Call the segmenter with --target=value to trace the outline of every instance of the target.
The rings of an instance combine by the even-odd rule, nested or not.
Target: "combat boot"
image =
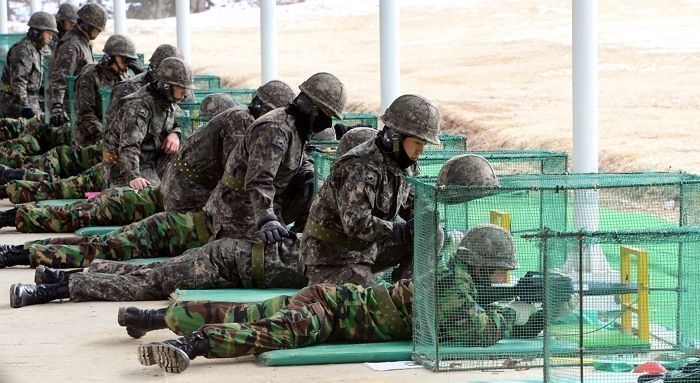
[[[43,284],[36,285],[30,284],[13,284],[10,288],[10,306],[13,308],[18,308],[30,305],[46,303],[56,299],[66,299],[70,298],[68,284],[68,282],[59,282],[61,283],[43,285]]]
[[[23,245],[3,245],[3,248],[0,248],[0,268],[10,267],[17,265],[30,265],[29,255],[28,251],[24,249]]]
[[[43,265],[38,265],[35,271],[35,275],[34,282],[37,284],[51,284],[69,280],[71,274],[79,272],[83,272],[83,269],[67,270],[56,269],[48,267]]]
[[[7,227],[14,227],[15,225],[16,217],[18,208],[14,208],[0,213],[0,228]]]
[[[206,335],[203,331],[196,331],[189,335],[178,339],[138,346],[138,357],[141,364],[146,366],[158,364],[160,368],[167,372],[174,373],[179,373],[187,369],[191,360],[198,356],[206,356],[209,352],[209,341]]]
[[[139,338],[143,336],[149,331],[167,328],[165,320],[166,308],[158,309],[140,309],[136,307],[121,307],[118,312],[118,324],[123,327],[126,327],[127,334],[134,338]]]

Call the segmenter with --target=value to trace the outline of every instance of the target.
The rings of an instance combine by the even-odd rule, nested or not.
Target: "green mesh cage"
[[[513,234],[519,268],[510,272],[511,283],[525,276],[527,271],[544,271],[542,247],[521,237],[525,234],[534,234],[545,228],[557,232],[574,231],[583,228],[594,231],[639,230],[660,230],[696,225],[700,219],[700,177],[682,173],[650,173],[615,174],[534,174],[500,175],[500,187],[435,187],[435,177],[418,177],[410,179],[415,191],[414,280],[416,295],[413,307],[414,315],[414,357],[418,362],[433,370],[507,368],[513,360],[518,360],[517,367],[542,364],[542,338],[522,340],[506,340],[510,347],[504,352],[500,342],[492,347],[474,349],[441,343],[437,334],[451,329],[437,327],[435,313],[440,311],[445,302],[437,303],[436,296],[453,287],[437,284],[437,271],[455,251],[467,231],[478,224],[492,223],[506,228]],[[548,244],[547,251],[566,254],[565,244]],[[558,352],[568,352],[571,347],[569,343],[559,342],[550,346]],[[438,227],[444,228],[445,239],[441,248],[435,243]]]
[[[193,90],[194,96],[194,100],[187,99],[187,103],[198,104],[202,102],[208,95],[216,93],[223,93],[231,96],[237,104],[241,104],[248,105],[255,95],[255,89],[247,89],[243,88],[239,89],[229,88],[214,88],[200,89],[196,88]],[[198,105],[196,109],[200,109]]]
[[[194,74],[194,89],[221,89],[221,84],[220,77],[216,75],[198,74]]]
[[[43,91],[44,89],[43,99],[40,99],[40,102],[43,103],[44,111],[44,119],[47,124],[50,122],[50,106],[48,102],[49,98],[50,84],[50,77],[52,66],[52,54],[44,55],[43,57],[42,67],[43,71],[42,77]],[[0,68],[0,73],[2,72],[2,68]]]
[[[673,370],[697,357],[700,346],[700,323],[697,318],[700,308],[700,227],[684,227],[658,230],[603,232],[572,232],[558,233],[547,230],[524,237],[538,245],[542,252],[542,258],[547,270],[559,272],[573,280],[573,295],[568,304],[562,304],[560,285],[553,281],[556,273],[545,279],[545,292],[544,309],[547,319],[543,334],[544,350],[545,382],[598,382],[602,383],[637,382],[638,374],[632,373],[633,369],[647,362],[657,362]],[[572,345],[573,352],[563,352],[549,345],[563,342]],[[694,379],[686,375],[687,380],[672,380],[680,382],[699,381],[696,374]]]
[[[112,87],[104,86],[99,88],[99,93],[101,101],[102,123],[106,128],[107,114],[109,108],[111,100]]]
[[[467,143],[466,136],[456,134],[444,133],[439,133],[438,137],[442,145],[437,146],[432,144],[426,145],[426,150],[434,149],[455,150],[467,150]]]
[[[375,114],[365,113],[342,113],[342,121],[333,117],[332,124],[340,123],[349,126],[357,125],[371,127],[377,129],[377,117]]]
[[[71,126],[74,130],[76,127],[77,121],[75,99],[75,81],[77,76],[70,75],[66,75],[67,85],[67,90],[69,98],[69,111]]]
[[[177,123],[180,125],[181,135],[183,139],[188,137],[201,128],[206,125],[209,120],[203,117],[193,117],[185,115],[181,115],[176,118]]]
[[[27,35],[23,33],[21,34],[0,34],[0,63],[2,66],[0,66],[0,71],[1,71],[6,59],[7,54],[10,48],[19,41]]]
[[[484,157],[490,162],[496,175],[511,174],[528,174],[532,173],[561,174],[566,172],[568,156],[565,152],[542,150],[510,150],[476,151],[434,150],[428,150],[420,157],[419,165],[422,176],[437,176],[444,162],[453,157],[462,154],[476,154]],[[310,154],[314,161],[316,191],[330,173],[332,162],[336,159],[335,150],[338,141],[317,141],[311,143],[315,148]]]

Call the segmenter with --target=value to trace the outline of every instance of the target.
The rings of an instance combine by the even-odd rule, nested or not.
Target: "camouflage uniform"
[[[200,212],[196,213],[160,212],[132,223],[118,230],[99,236],[72,238],[58,238],[29,242],[25,244],[25,248],[29,251],[31,263],[35,266],[40,264],[59,268],[74,267],[87,267],[95,259],[126,260],[137,257],[146,258],[182,254],[185,250],[202,246],[207,243],[211,232],[211,226],[205,215]]]
[[[372,139],[353,149],[335,161],[327,179],[319,191],[309,212],[309,219],[302,243],[302,253],[310,283],[333,283],[350,282],[366,285],[376,284],[371,274],[401,261],[412,253],[410,243],[400,244],[391,242],[394,222],[400,212],[403,219],[408,220],[413,217],[410,183],[402,177],[409,175],[417,174],[415,166],[404,171],[391,156],[382,152]]]
[[[177,156],[167,168],[163,177],[161,187],[163,191],[165,211],[188,211],[201,210],[223,174],[227,159],[236,145],[242,138],[246,128],[255,121],[246,106],[235,106],[217,115],[204,126],[187,139],[181,147]]]
[[[55,147],[41,155],[26,157],[17,156],[10,158],[0,158],[0,163],[13,168],[31,168],[40,170],[49,174],[61,177],[69,177],[78,174],[99,163],[102,156],[102,144],[83,147],[77,147],[64,145]]]
[[[7,57],[7,61],[3,69],[0,90],[0,116],[14,118],[19,117],[22,109],[29,106],[36,115],[42,113],[39,101],[39,90],[42,85],[43,68],[42,64],[46,51],[37,47],[36,43],[32,42],[29,37],[25,37],[10,48]]]
[[[77,144],[82,146],[95,144],[101,142],[103,128],[102,123],[102,103],[99,91],[101,87],[112,87],[117,83],[125,79],[125,75],[118,73],[112,69],[108,61],[104,61],[97,64],[88,64],[81,71],[76,80],[75,99],[77,122],[75,136]]]
[[[66,33],[58,43],[53,55],[48,105],[60,104],[64,105],[64,111],[68,112],[69,98],[67,91],[67,75],[77,76],[85,65],[89,64],[94,62],[92,49],[90,41],[85,34],[76,28]]]
[[[328,342],[376,342],[411,339],[413,287],[410,279],[403,279],[390,286],[378,286],[366,288],[348,283],[342,285],[320,284],[308,286],[291,297],[279,297],[256,304],[205,302],[176,302],[171,304],[166,315],[166,322],[170,329],[179,334],[187,334],[198,330],[204,333],[209,342],[208,358],[229,358],[275,350],[305,347]],[[437,313],[438,324],[450,329],[449,333],[440,332],[456,341],[465,342],[459,346],[489,346],[510,335],[515,315],[511,308],[489,307],[485,310],[475,305],[476,289],[469,275],[465,274],[467,278],[459,283],[461,290],[453,290],[450,297],[453,307],[449,310]],[[465,320],[456,323],[449,319],[454,312],[467,313],[459,316]],[[282,308],[270,315],[273,310],[283,304]]]
[[[69,286],[71,299],[76,301],[97,300],[124,301],[165,299],[178,288],[188,289],[230,288],[239,287],[250,288],[303,287],[306,283],[298,255],[298,240],[287,240],[280,243],[264,245],[256,245],[249,241],[226,239],[211,242],[201,247],[191,249],[163,263],[155,263],[144,265],[135,265],[123,262],[99,261],[92,262],[87,272],[71,275]],[[260,246],[261,267],[259,276],[251,270],[255,268],[252,261],[255,246]]]
[[[285,222],[293,222],[296,217],[284,216],[283,210],[289,205],[294,205],[298,201],[291,201],[294,197],[299,198],[299,193],[284,195],[292,180],[298,173],[313,172],[313,167],[304,150],[304,143],[299,136],[292,116],[286,113],[284,108],[278,108],[262,116],[247,128],[244,139],[236,147],[230,155],[226,164],[224,175],[214,190],[204,209],[213,219],[216,238],[230,237],[257,240],[259,236],[259,231],[255,224],[265,215],[275,215]]]
[[[41,154],[57,146],[66,145],[70,145],[74,142],[72,129],[68,123],[58,127],[52,127],[35,117],[31,119],[22,119],[16,120],[8,119],[5,121],[16,121],[17,124],[8,124],[5,126],[11,126],[22,127],[17,130],[13,131],[6,130],[8,136],[13,135],[17,131],[17,136],[0,143],[0,157],[5,158],[19,158]]]
[[[136,92],[125,97],[109,125],[104,138],[104,159],[109,167],[109,175],[108,186],[113,187],[127,185],[130,180],[139,177],[145,178],[154,186],[158,184],[164,168],[170,159],[161,147],[163,141],[170,132],[180,134],[180,129],[174,118],[179,114],[179,107],[160,95],[149,85]]]
[[[38,180],[26,180],[30,177],[38,177],[40,174],[34,173],[29,176],[25,175],[24,180],[15,180],[11,181],[6,184],[6,191],[10,202],[16,204],[55,199],[63,199],[84,198],[85,193],[91,191],[99,191],[104,189],[104,181],[103,168],[102,164],[98,164],[91,167],[78,175],[66,178],[51,177],[46,173],[41,172],[45,177]]]
[[[110,118],[117,109],[120,102],[124,97],[137,91],[142,87],[147,85],[150,81],[148,81],[151,76],[147,76],[147,72],[144,72],[126,79],[113,86],[110,98],[110,104],[108,110],[107,117],[108,121],[112,121]]]
[[[22,118],[0,118],[0,142],[2,142],[13,139],[18,138],[21,134],[25,132],[27,128],[26,125],[29,120]],[[35,120],[38,118],[36,117],[31,118]]]
[[[41,206],[34,204],[21,205],[18,209],[16,217],[16,229],[21,232],[73,232],[80,228],[89,226],[124,225],[146,218],[162,210],[162,196],[157,188],[148,188],[136,190],[127,187],[121,188],[107,189],[94,198],[86,201],[79,201],[72,204],[57,207]]]

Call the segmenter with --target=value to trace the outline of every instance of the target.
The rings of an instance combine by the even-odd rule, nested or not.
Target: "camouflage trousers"
[[[128,260],[134,258],[148,258],[179,255],[189,249],[200,247],[206,244],[211,234],[211,225],[203,213],[198,213],[161,212],[112,232],[97,236],[74,238],[58,238],[29,242],[24,246],[29,250],[31,264],[35,266],[40,264],[58,268],[86,267],[96,259],[104,259],[116,261]]]
[[[386,321],[382,321],[375,295],[372,290],[349,284],[343,285],[320,284],[307,287],[290,297],[281,296],[256,304],[213,302],[176,302],[169,305],[165,319],[169,328],[176,333],[184,335],[196,330],[202,330],[209,340],[210,350],[207,358],[229,358],[275,350],[305,347],[330,341],[373,342],[410,339],[410,310],[399,310],[399,316],[405,327],[396,332]],[[393,293],[412,294],[403,279],[393,289]],[[286,302],[285,306],[269,314]]]
[[[86,192],[94,192],[104,190],[104,176],[102,163],[100,163],[75,176],[62,179],[42,172],[44,179],[36,180],[32,181],[28,180],[17,180],[11,181],[6,184],[6,191],[9,199],[12,203],[17,204],[54,199],[63,199],[84,198]],[[37,172],[33,172],[24,178],[42,176]]]
[[[200,289],[246,287],[251,287],[252,271],[251,253],[252,243],[244,240],[223,239],[203,244],[203,238],[182,237],[180,243],[175,244],[171,237],[161,239],[169,242],[157,244],[161,249],[160,255],[152,248],[153,254],[139,254],[143,256],[153,256],[169,254],[175,255],[186,246],[197,247],[188,249],[182,254],[162,263],[158,262],[144,265],[135,265],[130,263],[96,260],[91,263],[87,272],[76,274],[76,279],[71,278],[69,287],[71,298],[77,301],[96,300],[124,301],[165,299],[177,289]],[[298,253],[294,253],[291,262],[281,263],[275,252],[277,245],[267,245],[269,251],[265,251],[261,264],[265,266],[263,280],[257,287],[302,287],[307,283],[300,269]],[[190,233],[197,231],[196,228],[189,227]],[[204,213],[188,213],[200,216]],[[32,264],[36,259],[32,253]]]
[[[71,232],[83,227],[113,225],[126,225],[143,219],[163,210],[162,197],[158,188],[149,188],[138,190],[126,187],[107,189],[94,198],[84,201],[80,201],[64,206],[40,206],[33,203],[22,205],[18,208],[15,224],[18,231],[23,232],[54,232],[58,233]]]
[[[17,156],[10,158],[0,158],[0,163],[13,168],[31,168],[38,169],[44,172],[64,178],[76,175],[101,162],[102,158],[102,144],[76,148],[65,145],[57,146],[40,155],[28,157]]]
[[[21,118],[0,118],[0,143],[11,139],[18,138],[22,133],[26,131],[27,122],[28,120]]]
[[[26,129],[17,137],[0,142],[0,159],[6,163],[15,164],[27,157],[44,153],[52,148],[64,145],[71,145],[73,140],[73,133],[69,123],[57,128],[52,127],[32,118],[26,125]]]

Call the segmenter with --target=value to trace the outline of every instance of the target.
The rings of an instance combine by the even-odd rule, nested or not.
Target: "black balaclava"
[[[261,100],[256,96],[255,96],[250,103],[248,107],[248,109],[252,116],[256,119],[257,119],[262,115],[264,114],[265,106]]]
[[[306,94],[302,92],[291,102],[286,106],[286,112],[295,117],[295,123],[298,133],[304,142],[308,142],[311,133],[317,133],[331,127],[332,122],[332,118],[326,115],[316,106]]]
[[[385,153],[391,154],[401,169],[406,169],[417,163],[408,156],[403,146],[403,142],[406,137],[402,134],[396,132],[390,128],[386,127],[377,135],[376,142],[379,148]]]

